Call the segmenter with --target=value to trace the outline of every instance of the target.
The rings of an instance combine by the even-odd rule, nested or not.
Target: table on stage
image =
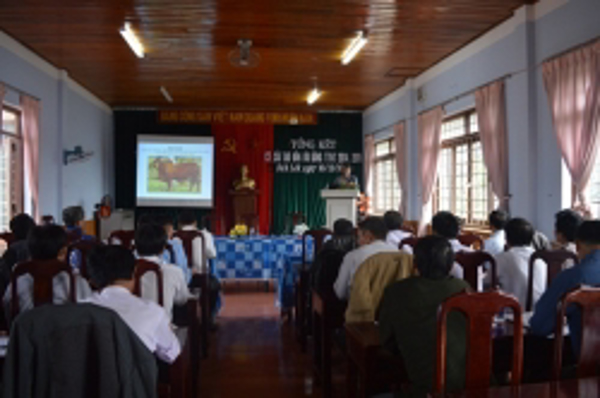
[[[279,279],[286,263],[300,264],[302,260],[302,237],[294,236],[251,236],[238,238],[222,237],[215,237],[215,245],[217,250],[216,267],[216,276],[221,279],[251,279],[260,280]],[[313,254],[313,242],[311,237],[306,240],[307,259],[311,261]]]

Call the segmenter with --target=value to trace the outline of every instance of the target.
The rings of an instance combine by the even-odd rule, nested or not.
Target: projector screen
[[[147,135],[137,135],[137,187],[136,192],[137,206],[168,207],[213,207],[213,176],[214,154],[214,141],[212,137],[178,137]]]

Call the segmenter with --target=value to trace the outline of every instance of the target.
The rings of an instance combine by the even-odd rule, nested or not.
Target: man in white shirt
[[[472,252],[473,250],[469,247],[462,245],[458,239],[460,232],[460,222],[458,218],[450,212],[445,211],[437,212],[432,219],[432,231],[433,235],[444,237],[448,240],[454,252],[454,253],[463,252]],[[462,267],[455,261],[449,275],[459,279],[463,279],[464,273]],[[409,254],[413,254],[413,250],[412,247],[405,245],[401,250]],[[483,273],[480,276],[481,283],[483,280]]]
[[[171,328],[168,316],[162,308],[153,302],[136,297],[132,294],[135,284],[134,280],[135,258],[130,251],[121,246],[108,246],[95,249],[89,257],[89,268],[93,283],[102,290],[98,293],[94,293],[86,302],[114,310],[135,333],[151,352],[155,353],[157,357],[169,363],[173,363],[181,351],[180,343]]]
[[[502,291],[514,295],[518,300],[522,307],[526,307],[527,301],[529,274],[529,261],[531,256],[535,251],[532,246],[532,242],[535,230],[529,222],[520,218],[514,218],[507,223],[505,228],[508,250],[499,254],[495,257],[497,268],[498,278],[498,282]],[[533,296],[533,307],[546,289],[547,275],[546,265],[539,260],[534,263]],[[486,277],[486,282],[491,282],[491,274]]]
[[[485,240],[483,250],[493,256],[495,256],[505,251],[506,241],[505,233],[504,229],[509,219],[508,213],[502,210],[495,210],[489,214],[488,219],[492,234],[489,238]]]
[[[205,255],[207,260],[216,258],[216,249],[213,237],[211,233],[205,229],[198,230],[196,218],[193,212],[189,211],[182,211],[179,216],[179,229],[182,231],[197,231],[201,233],[204,238],[205,248],[205,253],[202,249],[202,238],[195,238],[192,243],[192,269],[193,273],[205,273],[209,271],[205,268],[209,262],[203,260]],[[175,236],[174,241],[181,240]]]
[[[172,320],[172,311],[174,305],[184,305],[191,296],[182,270],[175,265],[164,262],[162,255],[165,249],[167,241],[167,236],[165,230],[161,226],[154,224],[148,224],[138,227],[135,237],[137,254],[140,259],[146,260],[159,265],[162,273],[163,285],[163,307]],[[141,285],[142,297],[158,303],[158,293],[156,285],[156,278],[154,274],[148,273],[142,277]]]
[[[358,240],[359,248],[353,250],[346,254],[339,271],[337,279],[334,285],[334,289],[339,299],[344,300],[348,300],[354,276],[360,265],[373,255],[385,252],[397,252],[399,247],[391,245],[385,241],[387,233],[387,229],[382,218],[378,217],[369,217],[358,224]]]
[[[35,226],[30,232],[27,242],[28,249],[31,259],[37,262],[37,266],[43,267],[45,262],[54,260],[65,261],[66,257],[67,236],[66,232],[62,227],[55,225]],[[19,312],[21,313],[34,308],[33,297],[33,278],[27,274],[17,278],[17,295],[19,302]],[[63,304],[69,301],[70,294],[70,282],[67,273],[61,273],[53,278],[53,304]],[[89,297],[92,293],[88,283],[75,270],[75,283],[76,299],[79,300]],[[6,290],[3,298],[5,313],[8,318],[11,313],[12,289],[10,283]]]
[[[401,213],[397,211],[387,211],[384,215],[383,219],[385,223],[388,230],[386,241],[391,245],[399,247],[400,243],[405,239],[414,236],[409,232],[405,231],[401,229],[403,225],[404,219]]]

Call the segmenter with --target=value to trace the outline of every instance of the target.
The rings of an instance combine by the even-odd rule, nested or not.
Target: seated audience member
[[[65,261],[66,254],[67,236],[65,230],[59,226],[53,225],[47,226],[37,226],[33,228],[29,234],[27,242],[31,260],[36,261],[38,266],[43,267],[44,261],[55,260]],[[29,275],[23,275],[17,279],[17,293],[19,301],[19,311],[24,312],[34,307],[33,298],[33,278]],[[69,301],[69,288],[70,284],[68,276],[63,273],[55,277],[53,283],[53,304],[61,304]],[[76,300],[83,300],[91,295],[91,290],[86,280],[75,274]],[[10,305],[12,298],[11,287],[9,284],[4,295],[4,302],[6,314],[10,314]]]
[[[455,253],[463,251],[470,252],[474,251],[469,247],[463,246],[458,239],[461,229],[461,220],[450,212],[445,211],[437,212],[432,219],[432,231],[433,235],[444,237],[448,240]],[[450,275],[462,280],[464,274],[462,267],[455,262],[450,273]],[[410,246],[406,245],[401,250],[412,255],[413,250]],[[479,281],[480,287],[483,282],[483,274],[480,274]]]
[[[546,235],[541,232],[536,230],[534,233],[532,244],[534,248],[536,251],[541,250],[552,250],[552,246],[550,241],[547,237]]]
[[[28,215],[23,213],[16,216],[11,220],[9,226],[13,236],[13,241],[4,253],[0,262],[0,287],[2,295],[10,282],[11,272],[15,264],[25,261],[29,259],[29,251],[27,245],[27,237],[29,233],[35,226],[34,220]]]
[[[555,216],[555,231],[556,245],[555,249],[561,249],[569,251],[576,254],[577,252],[575,241],[577,230],[584,220],[580,214],[570,209],[566,209],[559,212]]]
[[[445,238],[434,236],[430,236],[420,239],[414,250],[414,262],[419,275],[391,284],[384,293],[379,312],[379,320],[380,340],[383,346],[394,353],[400,354],[403,359],[411,384],[408,396],[423,397],[432,392],[436,359],[437,314],[440,304],[450,297],[470,288],[468,283],[462,280],[451,278],[449,274],[454,262],[454,250]],[[447,381],[448,391],[459,391],[464,385],[466,349],[466,322],[461,314],[454,312],[449,315],[447,325]]]
[[[189,211],[182,211],[179,216],[179,223],[178,228],[182,231],[198,231],[203,235],[205,244],[205,254],[202,250],[202,240],[199,238],[194,239],[192,246],[192,259],[193,268],[192,266],[193,273],[205,273],[210,271],[204,268],[204,255],[208,259],[212,259],[216,258],[216,249],[212,235],[206,228],[198,229],[197,221],[193,212]],[[174,238],[175,242],[180,239]]]
[[[82,240],[94,240],[95,238],[89,235],[84,234],[81,225],[85,217],[84,209],[80,206],[73,206],[64,208],[62,216],[66,231],[69,233],[72,233]]]
[[[496,210],[491,212],[488,218],[489,224],[492,231],[492,235],[489,238],[485,240],[483,250],[493,256],[501,253],[505,251],[506,242],[505,231],[504,229],[509,219],[508,213],[502,210]]]
[[[165,263],[173,264],[178,266],[183,271],[186,282],[189,284],[192,274],[191,269],[189,268],[187,256],[183,247],[182,242],[178,239],[173,239],[174,227],[172,219],[166,215],[151,216],[150,214],[143,214],[138,221],[138,226],[151,223],[155,223],[163,227],[167,235],[167,243],[171,245],[171,250],[165,249],[162,256]]]
[[[580,263],[559,273],[551,283],[549,287],[536,304],[533,316],[530,321],[530,328],[533,333],[544,336],[552,334],[555,330],[557,305],[565,294],[575,289],[581,285],[594,286],[600,285],[600,220],[584,221],[577,230],[576,239],[577,251]],[[567,316],[572,344],[577,355],[579,351],[581,334],[581,314],[577,306],[572,306],[567,309]]]
[[[57,224],[55,222],[54,216],[50,215],[45,215],[41,217],[41,223],[40,225],[44,226],[49,225],[53,225]]]
[[[397,211],[387,211],[383,217],[385,223],[388,230],[386,241],[390,244],[399,247],[400,242],[405,239],[414,236],[409,232],[405,231],[401,229],[404,223],[404,219],[401,213]]]
[[[152,262],[160,266],[162,272],[163,286],[163,307],[172,320],[172,311],[174,305],[182,305],[186,303],[190,296],[183,272],[176,266],[165,262],[162,257],[167,244],[167,235],[165,231],[161,226],[154,224],[146,224],[138,227],[135,237],[136,249],[139,258]],[[142,297],[158,302],[158,292],[156,288],[156,280],[154,276],[147,274],[142,277]]]
[[[520,218],[513,218],[507,224],[505,228],[508,250],[495,256],[497,268],[497,279],[501,289],[505,292],[515,296],[523,308],[526,308],[528,290],[529,272],[529,261],[531,256],[535,251],[532,246],[532,242],[535,230],[529,222]],[[539,260],[534,263],[533,297],[534,306],[546,288],[547,280],[547,270],[545,264]],[[491,283],[491,274],[488,274],[487,281]]]
[[[339,299],[344,300],[348,299],[353,279],[357,270],[364,261],[375,254],[386,252],[398,252],[397,246],[391,245],[385,241],[387,234],[387,229],[382,218],[378,217],[369,217],[358,224],[358,248],[346,254],[340,268],[338,276],[334,285],[334,289]]]
[[[310,269],[311,279],[311,286],[319,290],[327,288],[332,289],[338,274],[341,263],[345,254],[354,249],[356,244],[353,224],[348,219],[339,219],[334,222],[332,238],[325,242],[321,250],[316,256],[315,260]]]
[[[135,258],[131,251],[121,246],[107,246],[97,248],[91,253],[89,261],[90,273],[94,283],[101,291],[92,295],[86,302],[114,310],[137,335],[149,350],[168,363],[172,363],[180,353],[181,348],[178,340],[171,328],[169,319],[164,310],[153,302],[141,299],[132,294],[135,284],[134,278]]]

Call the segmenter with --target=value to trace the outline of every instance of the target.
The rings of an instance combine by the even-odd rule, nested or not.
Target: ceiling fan
[[[253,68],[259,65],[260,60],[260,56],[256,52],[251,49],[253,44],[251,40],[247,39],[239,39],[238,42],[238,47],[229,53],[229,60],[232,65],[236,67],[245,68]]]

